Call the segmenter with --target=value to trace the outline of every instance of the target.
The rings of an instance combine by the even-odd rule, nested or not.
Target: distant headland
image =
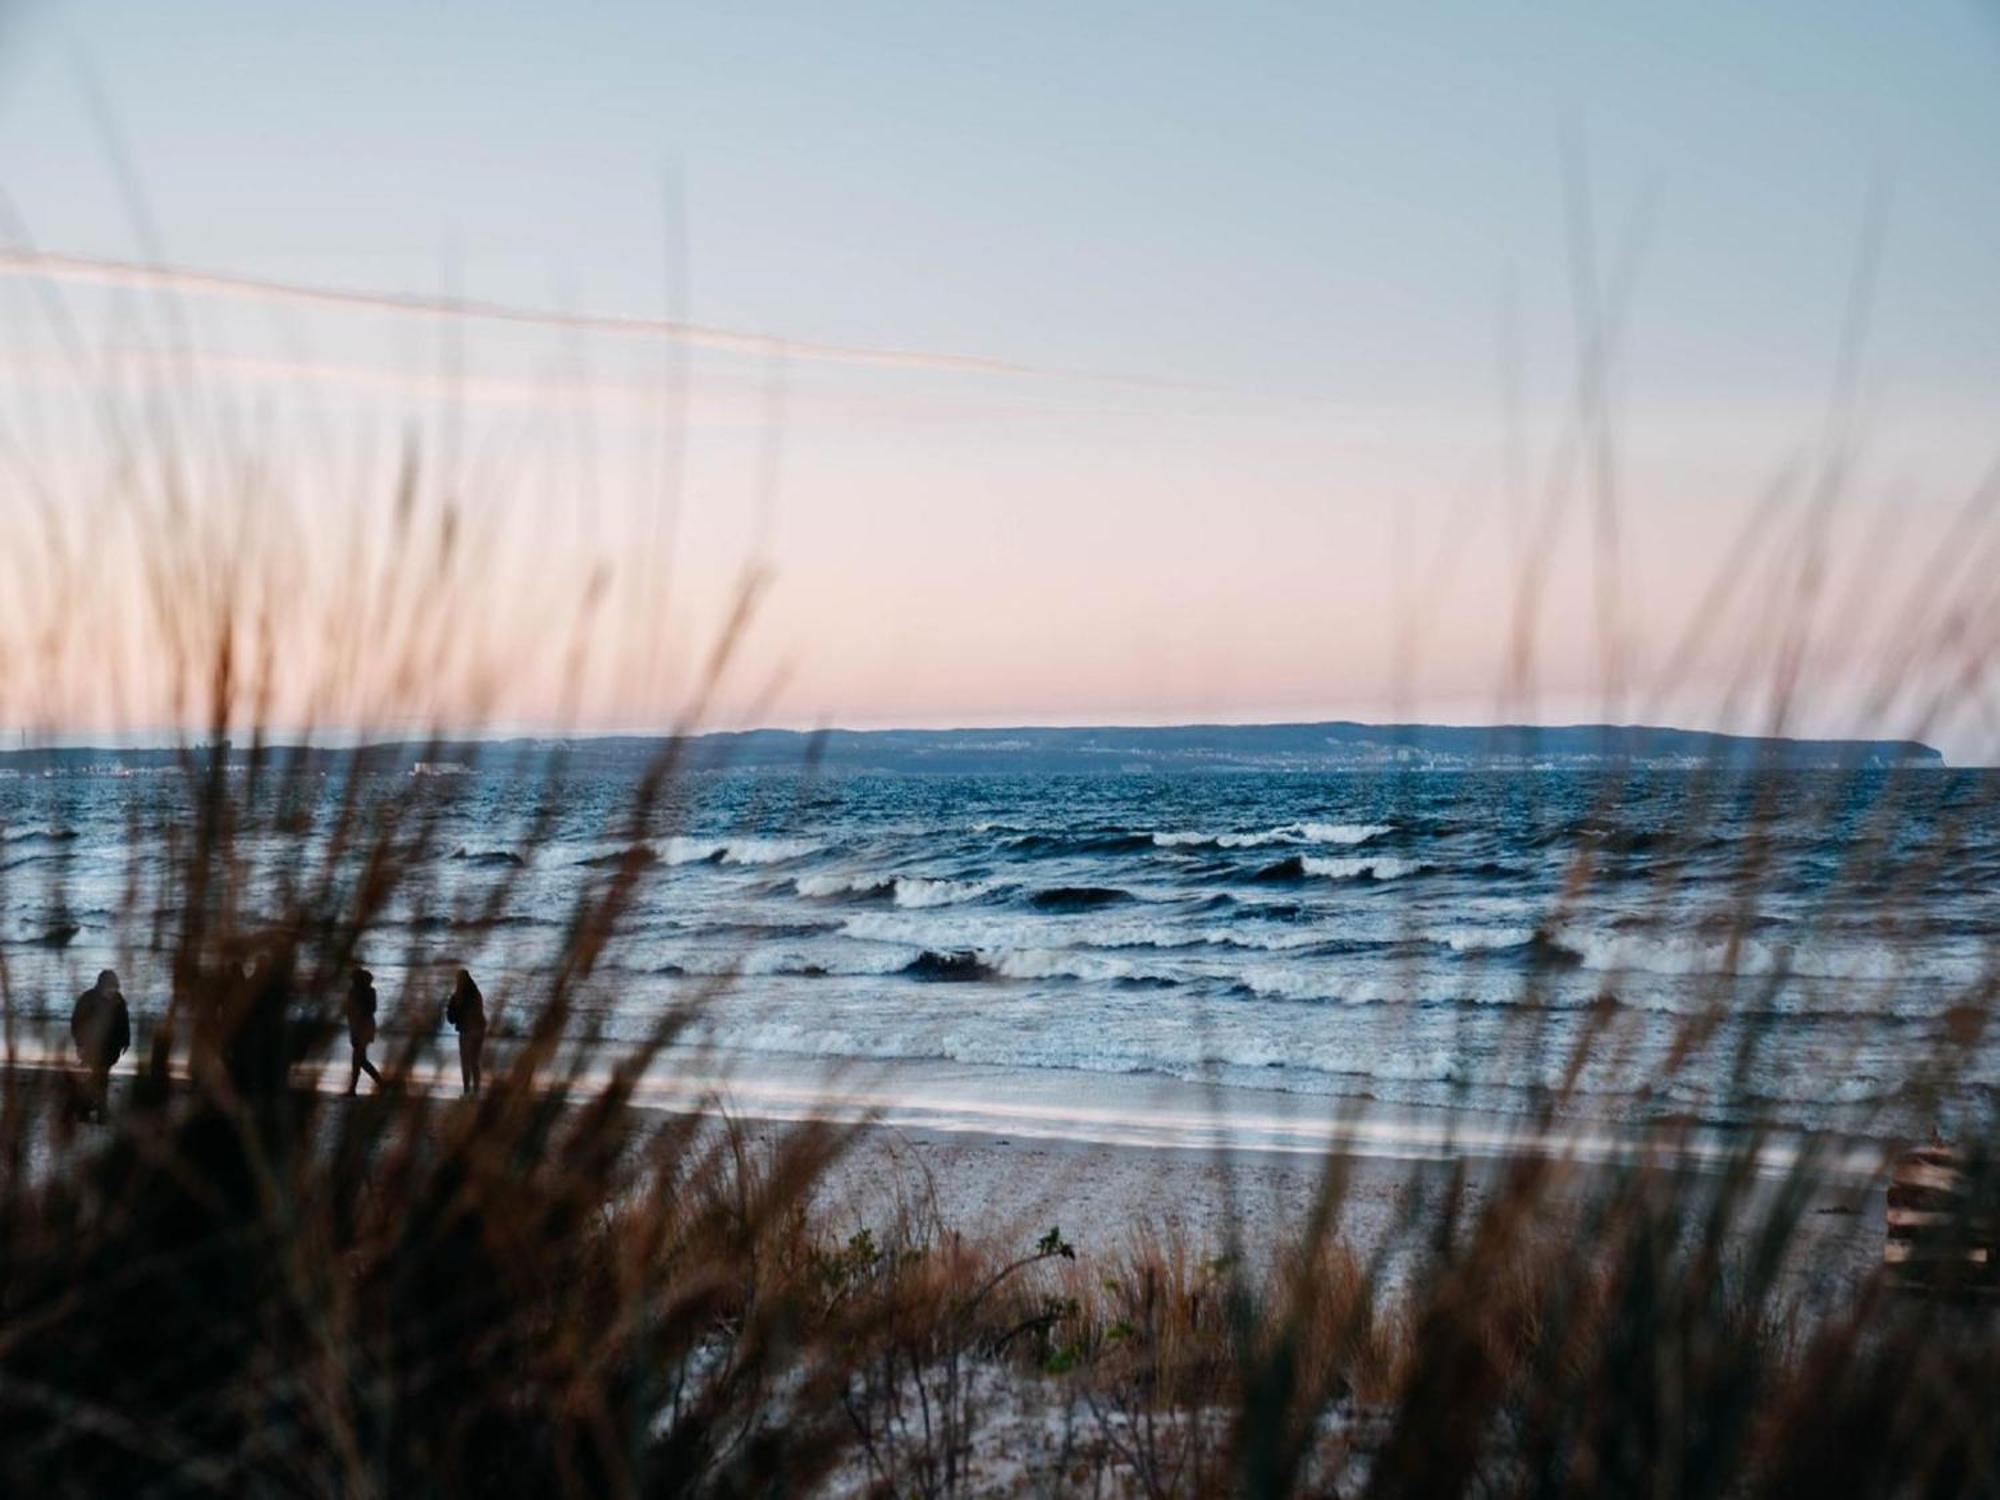
[[[1854,769],[1943,767],[1942,753],[1917,741],[1764,737],[1640,725],[1482,726],[1331,722],[961,729],[719,731],[690,736],[682,747],[688,769],[855,774],[1208,774],[1276,771],[1531,770],[1610,768]],[[647,764],[669,743],[663,736],[620,735],[567,738],[411,740],[351,746],[265,746],[268,762],[429,774],[501,768],[562,753],[575,769],[610,771]],[[227,742],[211,748],[32,747],[0,752],[0,774],[127,774],[166,770],[219,749],[229,764],[248,764],[249,748]]]

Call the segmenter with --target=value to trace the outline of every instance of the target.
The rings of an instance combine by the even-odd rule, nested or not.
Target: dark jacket
[[[468,974],[461,973],[446,1007],[445,1019],[460,1032],[484,1032],[487,1025],[482,993]]]
[[[80,1058],[91,1067],[107,1071],[130,1046],[131,1036],[129,1011],[120,990],[94,986],[79,997],[72,1018],[72,1035]]]
[[[358,1046],[372,1042],[376,1035],[377,996],[370,975],[364,970],[355,975],[346,998],[346,1019],[351,1041]]]

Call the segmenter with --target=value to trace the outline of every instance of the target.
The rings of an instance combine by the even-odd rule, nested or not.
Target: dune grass
[[[455,784],[376,773],[365,749],[329,762],[272,750],[272,705],[293,692],[286,643],[324,630],[296,730],[477,718],[505,665],[479,637],[468,526],[450,489],[428,482],[413,443],[392,466],[383,537],[355,540],[328,591],[296,590],[299,539],[246,504],[199,513],[188,470],[228,433],[202,390],[179,390],[172,411],[106,405],[146,562],[139,615],[177,724],[197,726],[164,779],[134,791],[120,942],[167,977],[162,1009],[106,1126],[79,1125],[68,1087],[17,1047],[37,1005],[0,966],[9,1065],[0,1079],[0,1489],[13,1494],[1136,1494],[1990,1494],[2000,1490],[2000,1343],[1992,1298],[1944,1273],[1921,1292],[1885,1270],[1833,1305],[1801,1303],[1789,1269],[1834,1172],[1835,1142],[1811,1143],[1773,1176],[1754,1098],[1722,1158],[1693,1165],[1687,1124],[1664,1119],[1624,1158],[1581,1175],[1532,1151],[1501,1162],[1476,1193],[1459,1163],[1392,1228],[1397,1262],[1344,1236],[1350,1161],[1330,1155],[1305,1221],[1264,1243],[1237,1225],[1218,1244],[1122,1225],[1112,1251],[1079,1252],[1080,1226],[1036,1225],[1011,1242],[970,1237],[910,1178],[862,1230],[828,1209],[828,1184],[868,1127],[821,1122],[753,1129],[720,1113],[641,1109],[634,1090],[731,981],[686,991],[638,1044],[606,1039],[593,1001],[636,895],[662,874],[648,850],[677,829],[685,740],[668,738],[612,830],[625,853],[583,875],[554,962],[494,978],[488,997],[509,1036],[476,1100],[430,1086],[443,1049],[424,994],[392,996],[380,1090],[344,1102],[309,1085],[319,1063],[343,1072],[338,1017],[356,955],[405,947],[412,972],[434,975],[506,910],[508,870],[478,907],[453,903],[439,830]],[[131,664],[116,640],[67,636],[89,551],[53,513],[7,634],[7,700],[21,714],[78,673],[100,670],[114,697]],[[1987,1034],[1991,976],[1940,1017],[1916,1094],[1950,1126],[1967,1178],[1931,1233],[1948,1250],[1990,1238],[2000,1126],[1953,1082]],[[1809,814],[1844,833],[1834,898],[1877,912],[1886,944],[1921,942],[1909,905],[1876,878],[1901,805],[1892,787],[1846,824],[1848,787]],[[1611,992],[1574,1049],[1554,1052],[1528,976],[1513,1040],[1525,1076],[1550,1078],[1534,1126],[1557,1122],[1583,1069],[1626,1043]],[[1940,583],[1914,602],[1882,676],[1951,682],[1985,647],[1943,629],[1966,599]],[[1741,991],[1718,977],[1710,1007],[1684,1018],[1670,1071],[1725,1044],[1739,1081],[1768,1040],[1755,1024],[1726,1028]],[[1753,835],[1796,812],[1781,776],[1696,769],[1697,807],[1752,806]],[[1768,853],[1755,835],[1714,901],[1715,935],[1732,949],[1753,937]],[[1618,853],[1615,775],[1547,927]],[[1771,730],[1788,724],[1803,600],[1773,627]],[[754,575],[689,694],[693,725],[755,606]],[[567,793],[562,755],[549,757],[520,841],[530,858]],[[1686,917],[1664,894],[1702,827],[1647,852],[1662,930]],[[64,910],[66,867],[57,861],[41,905]],[[141,882],[139,849],[159,851],[165,876]]]
[[[1968,1285],[1918,1294],[1884,1271],[1836,1306],[1801,1307],[1786,1263],[1830,1177],[1830,1148],[1808,1148],[1774,1180],[1752,1129],[1726,1159],[1693,1166],[1670,1122],[1627,1160],[1577,1176],[1543,1155],[1505,1161],[1475,1195],[1458,1167],[1394,1232],[1409,1267],[1396,1277],[1342,1240],[1347,1162],[1330,1157],[1312,1213],[1275,1243],[1201,1244],[1134,1225],[1122,1249],[1080,1256],[1058,1226],[1011,1244],[966,1239],[913,1178],[863,1231],[837,1228],[823,1189],[866,1125],[771,1126],[637,1108],[632,1089],[713,996],[690,995],[638,1046],[605,1042],[581,1004],[650,865],[642,852],[674,773],[671,749],[635,792],[630,857],[591,872],[557,964],[514,982],[504,998],[518,1034],[478,1099],[446,1099],[426,1081],[438,1039],[422,1026],[388,1036],[382,1089],[345,1102],[303,1083],[332,1040],[347,968],[388,901],[435,866],[436,791],[413,778],[311,791],[190,752],[180,773],[196,817],[174,839],[173,907],[160,913],[172,1001],[108,1126],[78,1126],[57,1074],[10,1067],[0,1117],[0,1467],[15,1492],[522,1493],[977,1492],[1228,1493],[1984,1493],[2000,1473],[1995,1305]],[[325,865],[250,889],[254,850],[291,829],[320,797]],[[1940,1235],[1976,1240],[1993,1198],[1991,1137],[1960,1136],[1972,1183]]]

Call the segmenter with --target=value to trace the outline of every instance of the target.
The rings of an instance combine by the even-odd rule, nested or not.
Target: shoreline
[[[1705,1122],[1677,1115],[1619,1123],[1580,1114],[1535,1117],[1471,1105],[1448,1107],[1190,1081],[1162,1075],[1005,1067],[929,1060],[833,1060],[688,1047],[666,1048],[633,1086],[633,1107],[676,1114],[713,1113],[785,1124],[824,1120],[931,1138],[1034,1141],[1056,1151],[1111,1148],[1233,1157],[1320,1160],[1328,1154],[1407,1165],[1510,1161],[1527,1154],[1582,1168],[1670,1162],[1706,1169],[1736,1161],[1754,1143],[1759,1175],[1781,1176],[1807,1151],[1821,1174],[1858,1184],[1880,1177],[1899,1143],[1877,1135]],[[455,1047],[446,1033],[410,1069],[409,1085],[429,1095],[456,1095],[459,1085]],[[294,1075],[322,1095],[344,1093],[349,1066],[344,1037]],[[74,1071],[77,1065],[66,1040],[50,1043],[13,1047],[9,1064],[24,1071]],[[619,1049],[608,1044],[580,1077],[587,1086],[606,1082]],[[485,1069],[490,1077],[508,1065],[509,1043],[488,1044]],[[112,1071],[114,1083],[136,1071],[136,1047]],[[397,1048],[377,1046],[373,1061],[384,1067]]]
[[[1709,1151],[1644,1154],[1658,1136],[1594,1134],[1590,1151],[1563,1151],[1575,1137],[1482,1129],[1432,1114],[1343,1111],[1345,1134],[1327,1128],[1311,1146],[1300,1133],[1274,1141],[1265,1115],[1258,1131],[1183,1135],[1190,1085],[1129,1091],[1068,1114],[1027,1100],[1009,1107],[975,1099],[906,1098],[900,1107],[879,1090],[832,1093],[797,1080],[697,1078],[643,1079],[633,1104],[644,1116],[730,1118],[758,1145],[793,1124],[826,1119],[855,1127],[851,1146],[834,1162],[813,1201],[837,1238],[868,1230],[879,1239],[899,1223],[918,1222],[971,1240],[1019,1249],[1055,1227],[1084,1254],[1112,1258],[1144,1241],[1178,1243],[1201,1255],[1267,1252],[1299,1236],[1331,1165],[1346,1175],[1334,1232],[1394,1285],[1412,1273],[1455,1177],[1466,1209],[1475,1212],[1506,1169],[1527,1154],[1549,1162],[1552,1203],[1580,1207],[1610,1175],[1638,1163],[1717,1174],[1722,1160]],[[1826,1305],[1850,1295],[1880,1263],[1886,1192],[1882,1151],[1822,1158],[1796,1241],[1789,1249],[1787,1278],[1802,1300]],[[441,1064],[420,1069],[413,1080],[426,1092],[455,1097],[457,1077]],[[330,1057],[311,1086],[336,1101],[345,1093],[345,1060]],[[22,1057],[14,1069],[43,1080],[74,1070],[65,1061]],[[1133,1133],[1133,1104],[1151,1101],[1164,1121],[1152,1134]],[[1777,1191],[1790,1156],[1763,1165],[1752,1195]],[[1308,1099],[1286,1124],[1296,1131],[1334,1112]],[[121,1108],[133,1070],[128,1057],[112,1077],[113,1109]],[[1743,1212],[1734,1239],[1746,1242],[1756,1215]],[[1074,1115],[1087,1123],[1081,1130],[1058,1128]]]

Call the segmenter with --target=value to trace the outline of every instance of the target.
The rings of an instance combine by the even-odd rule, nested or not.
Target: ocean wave
[[[1393,825],[1374,823],[1359,824],[1349,823],[1299,822],[1254,832],[1209,833],[1197,831],[1166,831],[1153,833],[1150,840],[1157,847],[1206,847],[1233,849],[1307,843],[1355,846],[1395,832]]]
[[[804,952],[797,949],[750,947],[738,950],[702,950],[683,952],[656,965],[651,972],[664,977],[721,978],[732,976],[818,978],[868,978],[892,976],[907,971],[913,960],[909,949],[872,951],[852,949],[828,953]]]
[[[505,929],[557,929],[566,925],[562,921],[552,918],[519,913],[503,913],[492,915],[431,912],[406,918],[399,923],[390,924],[414,932],[469,931],[474,932]]]
[[[1232,904],[1236,915],[1246,920],[1276,923],[1294,923],[1308,915],[1308,908],[1296,902],[1281,902],[1237,901],[1235,897],[1223,896],[1222,901]]]
[[[912,978],[932,982],[976,982],[993,978],[995,971],[972,951],[939,952],[927,949],[909,961],[898,971]]]
[[[76,829],[60,827],[30,827],[17,830],[0,831],[0,844],[9,845],[34,844],[65,844],[79,841],[83,835]]]
[[[902,877],[895,882],[894,905],[907,909],[926,909],[974,901],[998,888],[999,882],[988,880],[960,880],[916,877]]]
[[[901,909],[930,909],[974,901],[998,888],[1000,883],[990,880],[962,880],[906,876],[863,874],[800,875],[792,884],[800,896],[818,900],[876,901],[885,899]]]
[[[994,980],[1048,981],[1057,980],[1167,988],[1182,983],[1182,976],[1100,953],[1063,948],[969,949],[927,949],[900,967],[899,973],[921,980],[963,982]]]
[[[630,858],[642,865],[658,864],[661,856],[649,846],[641,844],[610,851],[594,856],[584,857],[574,862],[581,868],[607,868],[621,866]]]
[[[817,874],[798,876],[793,883],[796,893],[805,898],[819,900],[843,898],[873,898],[892,894],[897,883],[895,877],[866,874]]]
[[[1312,878],[1339,880],[1386,881],[1400,878],[1433,868],[1425,862],[1398,856],[1333,856],[1293,855],[1259,869],[1251,878],[1257,881],[1271,883],[1303,881]]]
[[[1394,1047],[1365,1060],[1337,1043],[1302,1049],[1281,1038],[1258,1034],[1216,1035],[1177,1033],[1136,1044],[1105,1034],[1072,1034],[1025,1047],[993,1035],[948,1024],[889,1029],[855,1028],[766,1017],[744,1022],[719,1021],[702,1025],[704,1040],[745,1052],[826,1058],[916,1061],[931,1060],[978,1065],[1105,1074],[1158,1075],[1199,1082],[1217,1068],[1290,1076],[1281,1087],[1294,1092],[1312,1076],[1322,1081],[1317,1087],[1307,1084],[1304,1092],[1322,1092],[1335,1079],[1367,1084],[1455,1084],[1468,1076],[1468,1062],[1446,1048],[1422,1045]],[[972,955],[934,955],[939,979],[977,978],[979,966]]]
[[[1455,953],[1469,953],[1498,951],[1523,947],[1534,943],[1540,934],[1540,929],[1532,927],[1499,927],[1446,929],[1430,935],[1433,940]]]
[[[1143,982],[1162,985],[1178,984],[1178,976],[1141,968],[1128,960],[1069,949],[1032,948],[983,954],[981,959],[1002,977],[1027,980],[1068,979],[1095,982]]]
[[[1548,945],[1565,953],[1586,970],[1613,973],[1633,972],[1667,976],[1793,976],[1803,979],[1882,981],[1926,979],[1963,983],[1978,983],[1986,973],[1984,962],[1971,956],[1955,957],[1929,952],[1920,955],[1893,943],[1877,942],[1825,946],[1787,943],[1747,937],[1735,939],[1680,932],[1638,933],[1566,928],[1545,935]]]
[[[1114,887],[1084,887],[1059,887],[1037,890],[1028,897],[1029,904],[1039,909],[1061,912],[1075,912],[1088,911],[1135,900],[1130,892]]]
[[[1431,868],[1426,862],[1396,856],[1319,858],[1308,856],[1303,859],[1304,872],[1310,876],[1333,879],[1393,880]]]
[[[1262,952],[1280,952],[1319,947],[1327,940],[1324,930],[1306,927],[1288,931],[1268,927],[1243,930],[1216,926],[1192,927],[1166,923],[1145,923],[1093,937],[1091,945],[1095,948],[1177,950],[1207,947]]]
[[[748,942],[769,942],[783,938],[822,937],[839,933],[844,925],[838,920],[773,920],[765,918],[746,917],[738,920],[701,922],[693,931],[704,937],[739,937]]]
[[[1004,841],[1005,845],[1014,852],[1031,856],[1100,853],[1126,853],[1153,847],[1152,834],[1117,830],[1099,830],[1069,833],[1033,832],[1019,834]]]
[[[1307,841],[1340,845],[1358,845],[1396,832],[1394,825],[1375,823],[1356,824],[1307,822],[1296,826],[1300,828]]]
[[[670,866],[700,863],[751,866],[770,865],[791,862],[819,852],[826,846],[819,841],[805,838],[757,837],[702,838],[689,836],[676,836],[666,840],[657,853]]]

